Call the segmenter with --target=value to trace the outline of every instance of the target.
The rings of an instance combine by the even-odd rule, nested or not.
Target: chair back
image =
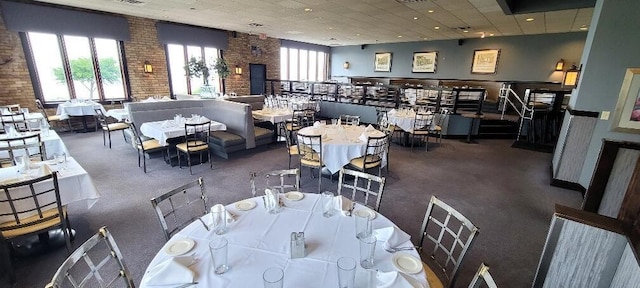
[[[132,134],[132,145],[135,147],[139,146],[137,145],[142,145],[142,140],[136,126],[133,122],[131,122],[127,124],[129,124],[131,129],[130,130]]]
[[[21,112],[21,108],[20,104],[13,104],[9,105],[6,105],[0,106],[0,110],[4,110],[10,113],[17,113]]]
[[[0,139],[0,151],[7,151],[9,160],[16,166],[15,158],[19,156],[26,155],[28,159],[34,159],[39,161],[43,161],[47,159],[46,151],[44,143],[41,141],[41,137],[39,133],[35,133],[27,135]]]
[[[36,234],[49,230],[54,227],[61,227],[66,241],[67,250],[71,251],[70,235],[68,229],[68,223],[66,220],[66,208],[62,207],[58,183],[57,171],[37,178],[1,185],[0,206],[7,208],[0,211],[0,233],[7,239],[11,239],[19,236]]]
[[[208,213],[206,202],[205,190],[203,178],[201,177],[196,180],[185,184],[169,191],[157,197],[151,198],[151,204],[155,211],[166,239],[169,240],[174,233],[180,230],[196,219]]]
[[[479,230],[472,222],[459,212],[434,196],[432,196],[423,220],[421,231],[421,239],[418,247],[419,251],[429,256],[430,262],[437,266],[441,270],[439,271],[449,282],[449,287],[453,287],[461,264],[466,254]]]
[[[417,131],[428,131],[428,129],[432,126],[430,126],[433,121],[434,115],[429,113],[416,113],[415,116],[414,126],[413,128],[414,132]]]
[[[12,112],[11,114],[7,115],[6,115],[2,118],[3,126],[5,125],[13,125],[14,128],[18,131],[24,132],[29,130],[29,126],[26,120],[24,113],[20,112]],[[5,131],[4,126],[3,128]]]
[[[102,109],[97,108],[95,109],[94,109],[96,117],[97,120],[100,125],[101,129],[108,129],[109,125],[108,127],[107,117],[104,114],[102,110]]]
[[[293,118],[295,122],[294,126],[295,125],[296,125],[300,128],[308,127],[313,125],[315,121],[315,110],[313,109],[301,109],[299,110],[294,110]]]
[[[386,110],[379,110],[378,113],[377,125],[379,130],[385,131],[389,128],[390,122],[389,124],[387,112]]]
[[[366,154],[364,159],[364,163],[363,167],[369,167],[381,165],[382,160],[386,152],[388,145],[387,145],[389,140],[388,136],[389,135],[385,134],[381,136],[369,136],[367,142]]]
[[[349,192],[345,191],[343,193],[343,189],[351,189],[351,196],[349,198],[353,201],[359,202],[374,209],[375,211],[379,211],[379,209],[385,184],[385,178],[358,171],[342,168],[339,174],[338,195],[341,195]],[[368,204],[369,198],[372,197],[374,202],[373,206]],[[358,195],[359,192],[363,195]]]
[[[200,151],[206,147],[208,149],[208,142],[210,131],[211,123],[212,122],[208,121],[203,123],[185,123],[185,134],[187,151]]]
[[[299,156],[301,164],[305,166],[317,167],[322,165],[322,140],[321,135],[305,135],[300,133],[296,133]]]
[[[45,288],[77,287],[135,287],[129,272],[124,262],[124,259],[111,233],[103,226],[99,231],[80,246],[63,262],[54,275],[50,283]]]
[[[265,174],[266,182],[266,186],[280,190],[280,193],[284,193],[290,191],[298,191],[300,187],[300,170],[296,168],[297,169],[280,170],[270,171]],[[294,176],[295,183],[286,183],[289,182],[284,180],[293,176]],[[280,181],[275,185],[272,183],[275,181],[270,181],[271,178],[275,178],[278,177]]]
[[[481,263],[481,265],[470,283],[469,288],[479,288],[484,287],[493,288],[497,288],[497,286],[493,278],[489,272],[489,266],[485,265],[485,263]]]
[[[431,121],[431,123],[430,128],[433,130],[437,128],[435,127],[439,127],[441,128],[447,118],[449,114],[449,111],[445,109],[442,109],[441,111],[433,116],[433,121]]]
[[[360,116],[354,115],[340,115],[340,121],[342,125],[351,125],[358,126],[360,122]]]

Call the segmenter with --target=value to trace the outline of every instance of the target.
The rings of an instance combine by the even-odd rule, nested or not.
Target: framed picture
[[[375,53],[374,72],[390,72],[391,70],[392,53],[388,52],[384,52],[386,53]]]
[[[413,57],[412,72],[417,73],[435,73],[437,64],[437,52],[414,52]]]
[[[619,132],[630,133],[640,133],[640,68],[628,68],[625,75],[612,121],[612,130]]]
[[[500,49],[487,49],[485,50],[475,50],[474,53],[471,70],[471,73],[476,74],[494,74],[497,72],[497,68],[500,51]]]

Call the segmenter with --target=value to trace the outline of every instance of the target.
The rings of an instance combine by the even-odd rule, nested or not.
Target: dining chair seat
[[[205,142],[198,140],[194,141],[190,141],[187,143],[181,143],[176,145],[176,148],[186,153],[186,152],[190,152],[206,150],[208,149],[208,144]]]
[[[164,146],[160,144],[158,140],[154,139],[150,139],[145,141],[144,141],[140,144],[137,145],[138,150],[139,149],[150,150],[158,148],[164,147]]]
[[[61,120],[59,115],[54,115],[52,116],[48,116],[47,119],[49,121],[61,121],[62,119]]]
[[[296,146],[292,146],[290,147],[289,148],[289,154],[292,155],[299,155],[298,147]]]
[[[102,127],[103,130],[117,131],[127,129],[129,128],[129,125],[126,123],[120,122],[116,122],[118,123],[112,123],[107,125],[107,127]]]
[[[369,155],[367,155],[352,159],[349,164],[361,170],[368,169],[380,166],[382,161],[381,156],[368,154]],[[366,165],[365,162],[365,158],[366,160]]]
[[[439,279],[435,273],[426,263],[422,262],[423,269],[428,283],[430,288],[444,288],[444,286],[440,279]]]
[[[11,230],[4,231],[0,232],[4,238],[13,238],[18,236],[31,234],[39,231],[43,231],[61,225],[60,217],[52,218],[58,215],[58,208],[54,208],[42,211],[42,218],[38,215],[31,216],[20,220],[20,224],[15,221],[10,221],[0,224],[0,228],[14,226],[23,226],[23,227]],[[67,214],[67,207],[63,205],[63,215],[66,220]],[[50,219],[46,221],[38,222],[43,219]]]
[[[314,158],[312,159],[300,159],[301,163],[306,166],[311,166],[321,168],[322,166],[320,159],[314,156]]]
[[[290,122],[288,123],[286,123],[285,128],[286,129],[290,131],[297,131],[301,129],[302,127],[296,123]]]

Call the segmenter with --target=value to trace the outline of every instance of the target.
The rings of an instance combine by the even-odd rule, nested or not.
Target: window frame
[[[205,48],[215,49],[217,52],[216,58],[223,58],[223,53],[222,49],[215,47],[206,46],[190,45],[175,43],[168,43],[164,45],[166,58],[166,62],[168,74],[170,92],[172,96],[175,96],[176,94],[173,87],[173,78],[171,74],[171,62],[169,54],[169,45],[177,45],[182,46],[183,53],[183,58],[185,65],[189,62],[188,46],[193,47],[199,47],[201,52],[202,58],[206,60]],[[184,77],[186,78],[187,95],[200,95],[198,94],[193,94],[191,80],[192,82],[192,77],[188,76],[185,71]],[[219,92],[225,91],[224,87],[225,83],[223,80],[218,77],[215,77],[218,83],[218,87],[220,87]],[[217,75],[216,71],[210,68],[210,75]],[[215,63],[209,63],[212,65]],[[183,67],[179,67],[184,70]]]
[[[306,61],[307,65],[307,78],[306,82],[324,82],[328,80],[329,62],[328,60],[329,56],[327,52],[315,50],[302,49],[291,47],[281,46],[280,55],[281,59],[280,63],[281,67],[280,80],[289,81],[304,81],[300,79],[300,66],[301,61]],[[288,68],[291,66],[290,60],[291,56],[290,49],[294,49],[298,50],[296,62],[297,71],[296,72],[296,80],[292,80],[291,69]],[[315,79],[309,79],[309,70],[311,62],[315,62]],[[307,58],[303,59],[301,57],[301,50],[306,51]],[[324,61],[320,61],[320,54],[324,54]],[[311,57],[312,51],[315,52],[315,57]],[[282,58],[285,53],[286,54],[286,58]],[[285,61],[284,66],[282,61],[284,59]],[[285,52],[283,53],[283,48]]]

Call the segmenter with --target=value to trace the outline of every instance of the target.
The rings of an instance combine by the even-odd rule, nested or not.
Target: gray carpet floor
[[[445,139],[442,146],[433,145],[427,153],[419,147],[413,152],[408,148],[392,144],[390,155],[390,173],[382,172],[387,181],[380,212],[418,241],[421,222],[431,195],[435,195],[465,215],[481,230],[463,264],[457,287],[466,287],[481,262],[486,262],[500,287],[530,287],[535,273],[555,204],[579,207],[582,198],[579,192],[549,186],[551,154],[511,148],[512,140],[480,140],[478,145]],[[213,171],[206,165],[196,166],[192,177],[188,170],[166,165],[161,158],[148,160],[147,175],[137,166],[136,151],[126,144],[119,133],[113,133],[113,149],[103,146],[101,134],[96,132],[84,134],[66,133],[61,135],[71,154],[90,174],[102,197],[88,210],[86,203],[74,203],[68,206],[72,226],[78,231],[73,246],[78,246],[105,224],[116,239],[137,285],[148,264],[165,242],[149,199],[198,177],[204,177],[210,204],[221,203],[228,204],[251,196],[248,181],[250,171],[261,172],[287,168],[288,158],[283,144],[274,144],[234,155],[228,160],[215,157]],[[67,254],[64,247],[39,256],[21,257],[14,259],[18,287],[44,287]],[[302,191],[317,192],[317,179],[310,178],[308,168],[302,171]],[[322,190],[337,191],[337,183],[324,178]]]

